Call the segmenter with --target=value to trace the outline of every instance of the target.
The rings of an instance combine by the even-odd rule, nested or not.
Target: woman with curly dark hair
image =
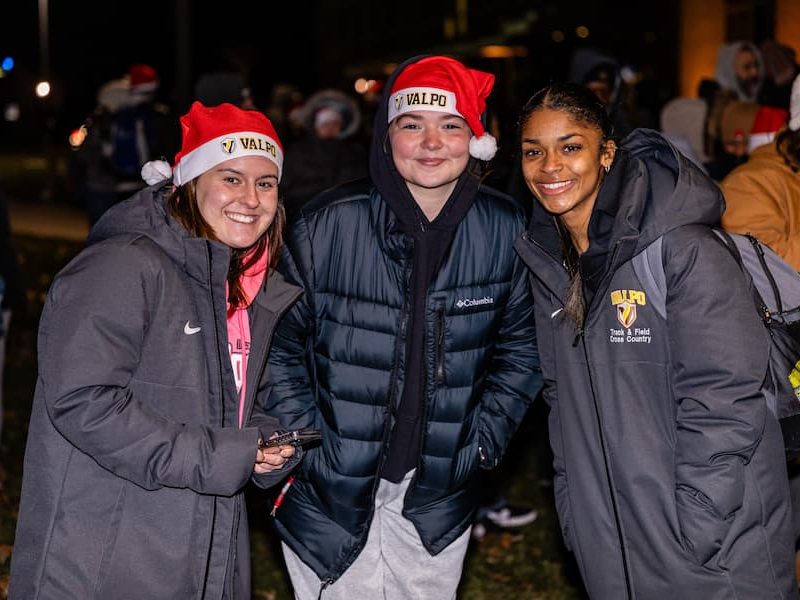
[[[536,200],[530,226],[516,246],[530,270],[543,377],[554,457],[556,502],[565,541],[575,555],[590,597],[601,599],[649,599],[794,598],[793,548],[783,444],[778,421],[767,407],[763,391],[770,343],[737,263],[711,230],[722,212],[723,200],[716,185],[656,132],[637,129],[619,145],[611,137],[607,116],[593,95],[573,84],[554,84],[537,93],[524,108],[520,121],[522,172]],[[663,286],[652,285],[658,271],[663,275]],[[654,243],[658,251],[644,253]]]

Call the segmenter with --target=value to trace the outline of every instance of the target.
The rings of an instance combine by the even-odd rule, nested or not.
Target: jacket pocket
[[[688,555],[699,565],[715,569],[713,559],[718,555],[724,540],[733,521],[733,515],[725,519],[718,516],[716,509],[710,499],[700,491],[685,485],[678,485],[676,492],[677,513],[680,529],[681,542]]]

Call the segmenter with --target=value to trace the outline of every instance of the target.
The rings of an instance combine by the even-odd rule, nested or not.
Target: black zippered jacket
[[[724,201],[716,186],[655,132],[639,130],[626,139],[598,195],[589,226],[590,247],[580,260],[588,303],[583,332],[561,315],[568,280],[553,222],[537,202],[531,226],[515,246],[528,266],[535,298],[537,328],[555,469],[556,504],[566,544],[574,553],[590,596],[597,599],[688,600],[794,598],[793,540],[781,433],[761,391],[767,369],[769,341],[738,266],[708,226],[718,224]],[[630,260],[661,235],[667,286],[666,321],[649,305],[646,286],[637,277]]]
[[[404,381],[409,279],[412,263],[410,239],[399,230],[395,214],[367,181],[334,190],[304,210],[288,235],[282,270],[287,280],[302,286],[306,292],[278,326],[269,361],[273,381],[267,409],[287,428],[312,426],[323,429],[322,446],[308,450],[275,521],[282,539],[324,580],[336,580],[352,562],[365,543],[373,509],[373,500]],[[420,459],[404,503],[404,516],[414,523],[427,550],[436,555],[470,526],[478,497],[476,472],[479,466],[495,467],[540,385],[531,298],[524,267],[513,251],[513,232],[524,229],[523,214],[511,199],[489,190],[482,190],[457,228],[449,251],[429,288],[423,316],[426,343],[423,349],[426,381]]]

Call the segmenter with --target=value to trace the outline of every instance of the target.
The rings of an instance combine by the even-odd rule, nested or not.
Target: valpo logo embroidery
[[[226,138],[221,141],[223,151],[227,154],[232,154],[236,147],[236,142],[234,138]]]
[[[616,317],[622,328],[610,328],[609,342],[614,343],[651,343],[650,327],[633,327],[638,317],[638,308],[646,306],[646,294],[639,290],[613,290],[611,294],[611,302],[616,311]]]
[[[264,138],[250,137],[240,137],[238,138],[243,150],[248,151],[253,151],[266,152],[275,158],[277,158],[277,151],[275,145]]]

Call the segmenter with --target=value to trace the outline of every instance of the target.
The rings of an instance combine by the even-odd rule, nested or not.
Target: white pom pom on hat
[[[141,178],[149,185],[153,185],[172,178],[172,169],[169,163],[163,160],[157,160],[145,163],[141,170]]]
[[[492,135],[487,132],[480,137],[474,136],[470,139],[469,146],[469,151],[470,155],[480,160],[487,161],[494,157],[498,148],[496,140]]]
[[[466,121],[474,136],[469,143],[470,155],[480,160],[487,161],[494,157],[497,150],[497,144],[495,138],[486,132],[480,118],[486,107],[486,100],[492,90],[495,79],[493,74],[471,69],[454,59],[442,56],[430,56],[422,59],[407,66],[394,80],[389,99],[388,114],[388,123],[403,113],[421,110],[427,110],[460,116]]]

